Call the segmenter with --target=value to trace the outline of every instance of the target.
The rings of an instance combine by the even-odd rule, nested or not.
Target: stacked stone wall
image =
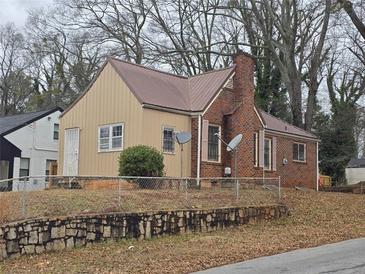
[[[271,206],[235,208],[225,208],[205,210],[187,210],[129,213],[93,214],[58,218],[42,218],[15,222],[3,225],[0,229],[0,258],[3,259],[24,254],[37,254],[49,251],[68,249],[85,246],[102,241],[136,238],[141,240],[160,236],[177,234],[187,232],[208,232],[244,224],[273,219],[288,215],[288,209],[283,205],[273,205]]]

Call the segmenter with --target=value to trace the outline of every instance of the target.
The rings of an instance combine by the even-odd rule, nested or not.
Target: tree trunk
[[[298,127],[302,128],[303,126],[302,113],[302,101],[301,84],[301,80],[299,79],[292,79],[288,86],[287,84],[287,87],[289,92],[292,96],[291,97],[291,108],[293,119],[293,124]]]
[[[305,130],[310,131],[312,130],[313,120],[314,113],[315,109],[316,102],[316,98],[318,87],[318,83],[317,79],[312,79],[309,84],[309,88],[307,102],[307,107],[305,115],[305,124],[304,126]]]
[[[337,1],[343,5],[343,8],[346,12],[357,29],[360,33],[363,38],[365,39],[365,25],[357,15],[354,9],[353,10],[353,5],[351,1],[345,0],[339,0]]]

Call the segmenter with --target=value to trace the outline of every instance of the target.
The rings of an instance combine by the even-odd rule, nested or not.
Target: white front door
[[[79,128],[74,128],[70,129],[66,129],[65,131],[64,150],[64,162],[63,175],[68,176],[77,176],[78,174],[78,168],[79,162],[78,164],[79,156]]]

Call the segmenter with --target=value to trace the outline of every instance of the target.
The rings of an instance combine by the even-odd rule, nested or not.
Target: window
[[[59,140],[59,124],[55,123],[54,125],[53,134],[53,140]]]
[[[293,146],[293,160],[296,161],[305,162],[306,160],[306,145],[302,143],[294,143]]]
[[[29,172],[30,160],[29,158],[20,158],[20,164],[19,177],[22,177],[29,176]]]
[[[164,127],[163,130],[163,152],[166,153],[174,153],[175,151],[174,129],[170,127]]]
[[[272,166],[272,140],[267,138],[265,138],[264,143],[264,169],[267,170],[271,170]]]
[[[215,135],[218,134],[220,135],[220,127],[218,126],[209,125],[208,130],[208,161],[214,161],[218,162],[219,160],[220,155],[219,150],[220,150],[219,143],[219,138]]]
[[[115,124],[111,125],[106,125],[99,127],[99,152],[108,151],[114,151],[123,149],[123,137],[124,125],[122,124]]]
[[[259,141],[258,138],[258,133],[254,133],[254,166],[257,167],[258,165],[259,146],[258,148]]]

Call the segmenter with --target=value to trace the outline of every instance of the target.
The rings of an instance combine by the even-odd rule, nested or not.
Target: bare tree
[[[158,53],[158,58],[162,61],[170,65],[175,72],[193,75],[219,67],[228,65],[231,61],[231,55],[236,52],[240,44],[244,44],[242,34],[243,26],[218,12],[220,6],[223,1],[219,0],[167,1],[151,0],[153,5],[151,14],[152,20],[150,29],[150,34],[149,44],[151,48],[150,52]]]
[[[316,94],[319,83],[317,79],[320,66],[327,51],[323,49],[329,22],[331,0],[326,0],[325,3],[314,1],[298,1],[294,0],[264,1],[248,0],[250,1],[241,1],[231,2],[229,7],[233,12],[231,16],[242,22],[249,33],[257,33],[260,35],[259,39],[263,41],[270,51],[270,57],[278,68],[280,72],[282,80],[288,92],[293,120],[293,124],[310,130],[312,125],[313,112]],[[307,75],[309,90],[309,94],[307,102],[306,123],[303,125],[303,90],[302,85],[303,75]]]
[[[24,46],[24,36],[17,30],[13,24],[7,24],[7,25],[0,27],[0,101],[0,115],[2,116],[20,111],[24,106],[25,101],[31,92],[31,83],[30,78],[26,76],[24,72],[28,65],[25,61]]]
[[[107,47],[111,48],[111,52],[115,55],[121,56],[126,60],[137,63],[142,63],[144,54],[143,31],[146,25],[147,16],[150,11],[150,6],[148,0],[73,0],[71,1],[63,1],[64,5],[69,8],[69,13],[65,13],[69,20],[69,25],[87,30],[93,34],[96,43],[100,43]]]
[[[27,34],[27,38],[30,46],[27,48],[32,69],[29,73],[34,80],[35,93],[32,98],[32,103],[34,108],[45,108],[51,105],[58,105],[63,107],[67,107],[87,86],[91,81],[105,56],[103,55],[99,45],[95,45],[90,41],[91,34],[82,30],[69,30],[61,24],[59,18],[55,18],[52,14],[52,11],[48,12],[38,10],[31,14],[28,23],[31,27]]]
[[[348,15],[352,22],[363,38],[365,41],[365,25],[361,20],[357,14],[356,10],[354,8],[353,1],[345,0],[337,0],[337,1],[341,7],[342,8],[343,8]]]

